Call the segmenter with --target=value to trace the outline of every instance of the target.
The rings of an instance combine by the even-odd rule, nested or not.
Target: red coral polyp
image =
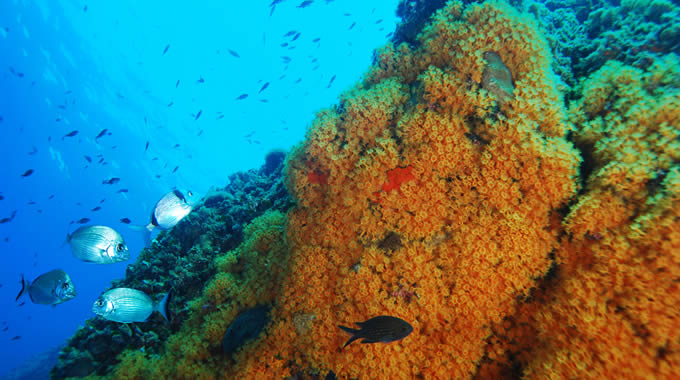
[[[388,181],[382,185],[382,190],[386,192],[399,188],[402,184],[415,179],[415,177],[412,172],[413,166],[409,165],[409,166],[402,168],[398,167],[388,171],[387,173]]]

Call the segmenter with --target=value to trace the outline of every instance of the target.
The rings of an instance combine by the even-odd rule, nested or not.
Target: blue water
[[[156,199],[176,186],[204,194],[213,186],[225,186],[232,172],[261,166],[265,153],[274,148],[288,149],[302,138],[316,111],[337,103],[338,95],[359,80],[370,64],[373,50],[386,42],[397,21],[395,14],[397,0],[375,2],[347,0],[316,0],[309,7],[297,8],[302,0],[286,0],[278,4],[270,17],[270,1],[200,1],[188,8],[186,1],[101,1],[3,0],[0,4],[0,121],[2,163],[0,167],[0,219],[16,214],[11,221],[0,225],[0,331],[0,346],[0,375],[34,355],[65,341],[85,320],[94,316],[90,306],[113,279],[123,277],[126,266],[134,261],[142,247],[141,235],[118,221],[129,217],[133,224],[146,224]],[[132,252],[130,261],[111,265],[88,264],[75,259],[63,244],[65,236],[80,224],[69,224],[82,218],[113,227],[123,234]],[[22,272],[29,280],[58,267],[70,274],[78,291],[77,298],[54,307],[15,302]],[[119,176],[120,182],[110,186],[101,182]],[[297,40],[283,35],[293,30],[301,33]],[[94,140],[104,128],[111,133]],[[20,176],[29,169],[35,170],[31,176]],[[74,137],[63,137],[73,131],[79,131]]]

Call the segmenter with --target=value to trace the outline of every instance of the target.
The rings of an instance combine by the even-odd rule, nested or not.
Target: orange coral
[[[216,260],[218,273],[190,308],[191,315],[180,332],[168,340],[164,356],[151,359],[136,353],[125,353],[117,376],[160,378],[281,378],[299,373],[324,375],[332,370],[339,378],[426,378],[513,377],[520,373],[530,378],[671,377],[680,366],[678,316],[680,260],[680,189],[677,62],[661,62],[646,72],[611,62],[581,87],[582,96],[567,113],[556,87],[546,43],[532,20],[497,1],[465,6],[459,1],[451,1],[432,18],[413,47],[388,45],[380,50],[364,81],[342,95],[339,106],[319,112],[304,141],[290,152],[286,165],[285,183],[298,204],[288,215],[269,214],[246,227],[244,244]],[[240,310],[275,299],[271,323],[259,340],[251,341],[231,360],[218,353],[221,336]],[[340,350],[347,336],[336,327],[378,315],[395,315],[413,324],[414,332],[403,340],[389,344],[355,345]],[[578,145],[591,148],[592,172],[577,195],[579,155],[565,135],[571,131]]]

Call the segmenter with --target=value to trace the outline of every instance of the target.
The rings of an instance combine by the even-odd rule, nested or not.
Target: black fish
[[[162,55],[165,55],[167,52],[170,46],[168,43],[164,49]]]
[[[38,149],[34,146],[32,146],[32,150],[27,154],[30,155],[35,155],[38,151]]]
[[[65,137],[73,137],[77,135],[78,133],[77,129],[72,131],[62,137],[62,141]]]
[[[121,223],[126,224],[130,224],[131,222],[132,221],[128,218],[121,218],[120,221]]]
[[[296,7],[299,8],[304,8],[310,6],[313,2],[313,0],[305,0]]]
[[[297,40],[301,35],[302,34],[298,32],[291,40],[291,42]]]
[[[348,30],[349,30],[353,29],[356,24],[356,22],[353,22],[349,28]]]
[[[354,324],[360,327],[358,330],[339,325],[337,326],[344,331],[352,335],[348,341],[344,344],[343,348],[358,339],[363,339],[360,343],[374,343],[378,342],[387,343],[402,339],[409,335],[413,331],[413,327],[407,322],[399,318],[390,316],[378,316],[363,322],[357,322]]]
[[[233,56],[237,58],[240,58],[240,56],[236,51],[228,49],[228,52]]]
[[[311,41],[315,43],[320,41],[320,38],[316,38]]]
[[[0,219],[0,224],[4,224],[10,222],[12,219],[8,217],[3,217],[5,218]]]
[[[174,173],[178,170],[179,166],[177,166],[173,169],[172,173]]]
[[[75,222],[79,224],[84,224],[89,222],[91,220],[88,218],[84,217]]]
[[[84,157],[88,163],[91,163],[92,162],[92,158],[86,155],[84,155]]]
[[[0,200],[4,200],[6,198],[2,195],[0,195]]]
[[[17,336],[19,335],[12,337],[11,340],[14,341],[21,339],[21,336]]]
[[[245,93],[240,95],[235,99],[238,100],[243,100],[247,98],[249,94]]]
[[[113,177],[107,180],[102,181],[102,184],[107,184],[112,185],[120,181],[120,178],[116,177]]]
[[[90,210],[93,212],[95,212],[101,210],[101,206],[97,206],[92,209]]]
[[[180,146],[180,144],[176,144],[172,147],[175,148],[179,148]]]
[[[258,93],[260,93],[266,89],[269,85],[269,82],[266,82],[261,88]]]
[[[128,193],[128,189],[124,188],[119,190],[118,189],[117,193]]]
[[[144,151],[146,152],[148,149],[149,145],[149,141],[147,141],[145,145],[145,147]]]
[[[201,115],[202,114],[202,110],[199,110],[197,114],[195,115],[195,119],[194,119],[195,121],[198,120],[198,119]]]
[[[175,103],[171,101],[167,106],[168,107],[170,107]]]
[[[108,131],[107,129],[104,129],[95,137],[95,141],[104,136]]]
[[[336,78],[336,75],[333,75],[330,80],[328,85],[327,88],[330,88]]]
[[[25,171],[21,176],[23,177],[27,177],[33,174],[34,172],[34,170],[33,169],[29,169]]]
[[[177,88],[180,82],[180,80],[177,80],[175,87]]]
[[[203,83],[205,82],[204,78],[201,77],[203,76],[199,77],[199,80],[196,81],[199,83]]]

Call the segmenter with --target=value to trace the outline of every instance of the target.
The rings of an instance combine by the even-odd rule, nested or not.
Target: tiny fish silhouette
[[[170,46],[168,43],[164,49],[162,54],[165,55],[167,52]]]
[[[240,56],[236,51],[228,49],[228,52],[233,56],[237,58],[240,58]]]
[[[104,180],[103,179],[102,184],[104,184],[112,185],[120,181],[120,178],[116,177],[113,177],[107,180]]]
[[[29,169],[25,171],[21,176],[23,177],[27,177],[33,174],[34,172],[34,170],[33,169]]]
[[[131,222],[132,221],[128,218],[121,218],[120,221],[121,223],[126,224],[130,224]]]
[[[366,321],[354,323],[361,329],[354,329],[339,325],[337,326],[344,331],[352,335],[342,348],[344,348],[357,339],[362,339],[361,343],[374,343],[378,342],[387,343],[402,339],[409,335],[413,331],[413,327],[407,322],[399,318],[390,316],[377,316]]]
[[[240,95],[235,99],[238,100],[243,100],[247,98],[249,94],[245,93]]]
[[[202,113],[202,110],[199,110],[197,114],[196,114],[194,119],[195,121],[199,119]]]
[[[70,132],[62,137],[62,140],[67,137],[73,137],[77,135],[79,133],[78,130],[74,130]]]

